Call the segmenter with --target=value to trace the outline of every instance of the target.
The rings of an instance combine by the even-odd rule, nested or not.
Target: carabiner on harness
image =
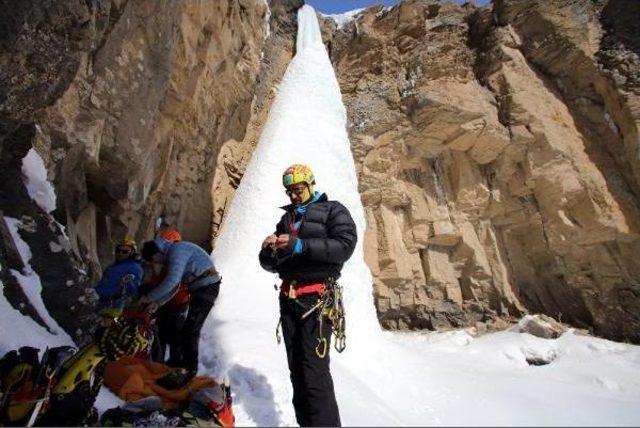
[[[277,325],[276,330],[276,338],[278,346],[281,343],[282,339],[280,332],[281,327],[282,323],[282,318],[280,318]]]

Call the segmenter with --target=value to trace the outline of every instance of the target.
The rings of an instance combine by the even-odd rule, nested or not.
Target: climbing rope
[[[146,349],[149,345],[149,340],[140,330],[139,323],[133,320],[127,320],[115,319],[106,329],[99,338],[98,345],[102,354],[109,360],[113,361],[125,355],[134,355]]]

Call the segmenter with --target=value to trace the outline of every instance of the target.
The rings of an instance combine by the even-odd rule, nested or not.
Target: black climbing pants
[[[330,371],[330,363],[329,352],[331,336],[331,325],[324,319],[322,335],[327,341],[327,352],[323,359],[316,354],[319,335],[319,324],[317,311],[313,313],[302,321],[301,316],[318,301],[318,294],[301,296],[297,300],[280,297],[280,305],[283,337],[285,344],[293,391],[293,402],[297,421],[300,426],[316,426],[337,427],[341,425],[338,407],[335,396],[333,383]]]
[[[220,285],[220,281],[192,292],[190,298],[188,314],[182,329],[181,340],[182,367],[186,368],[195,374],[198,368],[198,358],[200,334],[202,327],[212,308],[219,293]]]
[[[180,367],[182,363],[182,351],[181,338],[188,311],[188,303],[177,307],[162,306],[156,313],[156,336],[152,348],[152,360],[158,362],[174,367]],[[169,351],[169,357],[167,362],[166,356],[167,346]]]

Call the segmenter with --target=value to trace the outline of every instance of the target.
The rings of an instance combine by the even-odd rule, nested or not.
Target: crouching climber
[[[151,260],[158,252],[163,256],[167,271],[165,278],[147,294],[141,298],[138,302],[148,304],[150,310],[155,310],[168,302],[179,292],[181,283],[187,286],[190,296],[189,307],[186,319],[180,333],[179,352],[180,361],[172,361],[172,364],[185,368],[187,372],[187,379],[196,375],[198,367],[198,350],[201,329],[214,304],[219,292],[221,281],[221,277],[217,271],[211,258],[204,250],[194,243],[183,241],[171,242],[159,236],[156,240],[145,242],[142,252],[144,259]]]
[[[137,298],[138,293],[143,274],[143,270],[141,264],[135,241],[129,238],[125,238],[116,245],[114,257],[115,261],[104,270],[102,277],[95,289],[99,297],[99,303],[98,308],[101,313],[106,316],[112,318],[119,315],[125,306]]]

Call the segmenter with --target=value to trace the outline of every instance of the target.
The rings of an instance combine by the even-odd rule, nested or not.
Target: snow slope
[[[48,346],[50,347],[66,345],[71,345],[72,341],[66,333],[54,334],[49,332],[28,316],[24,316],[10,305],[2,293],[0,296],[0,358],[8,351],[19,348],[23,346],[30,346],[42,349]],[[0,288],[5,285],[0,280]]]
[[[22,161],[22,169],[23,179],[29,195],[42,209],[49,213],[56,209],[56,196],[52,184],[48,181],[46,168],[42,159],[35,149],[31,148]]]
[[[344,27],[350,22],[356,19],[357,15],[367,8],[359,8],[339,14],[320,14],[325,17],[332,19],[336,24],[338,29],[342,29]]]
[[[260,141],[230,207],[213,255],[224,278],[221,293],[206,327],[201,347],[203,369],[217,376],[229,375],[235,396],[234,402],[238,425],[295,425],[284,345],[277,345],[275,339],[278,310],[275,276],[260,269],[257,256],[262,238],[271,233],[282,212],[276,208],[288,202],[280,182],[281,173],[290,163],[308,163],[315,172],[318,189],[347,205],[357,224],[360,241],[350,261],[345,266],[342,279],[347,313],[347,350],[341,354],[332,351],[332,369],[343,425],[632,425],[640,423],[640,348],[568,333],[556,340],[545,340],[521,333],[504,332],[475,339],[464,332],[407,334],[382,332],[377,321],[372,299],[371,276],[363,260],[362,238],[365,225],[363,210],[357,190],[357,180],[346,129],[346,117],[335,75],[320,37],[315,11],[306,5],[298,13],[299,27],[297,53],[287,69]],[[528,366],[526,357],[541,356],[554,360],[546,366]]]
[[[12,269],[11,272],[20,285],[25,295],[40,317],[45,322],[48,331],[52,334],[60,337],[63,343],[67,344],[71,343],[71,339],[67,334],[50,315],[46,309],[42,297],[42,286],[39,275],[34,271],[30,265],[32,254],[28,245],[19,235],[20,220],[5,216],[4,219],[8,227],[12,237],[25,266],[22,272]]]
[[[43,349],[47,347],[69,345],[73,343],[70,337],[49,314],[42,299],[42,285],[38,273],[34,271],[30,264],[32,253],[28,245],[20,236],[19,229],[23,226],[21,220],[9,217],[3,217],[22,260],[25,266],[21,272],[11,268],[11,273],[17,281],[25,295],[47,327],[43,328],[28,316],[24,316],[17,310],[12,307],[6,299],[3,292],[0,293],[0,358],[7,352],[25,345]],[[46,212],[50,212],[55,209],[56,199],[54,188],[47,178],[47,173],[43,160],[32,147],[23,159],[21,170],[24,184],[31,198]],[[0,290],[3,291],[4,284],[0,281]]]

